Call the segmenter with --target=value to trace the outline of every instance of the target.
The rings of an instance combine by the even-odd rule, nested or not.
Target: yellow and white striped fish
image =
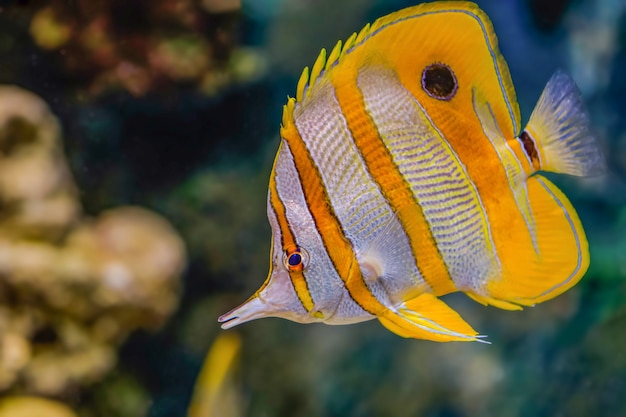
[[[512,310],[549,300],[577,284],[589,265],[588,244],[580,220],[566,196],[538,170],[582,176],[600,173],[605,165],[589,129],[589,120],[574,82],[559,71],[548,82],[525,129],[521,131],[519,110],[507,65],[497,47],[497,40],[488,17],[475,4],[466,2],[439,2],[419,5],[382,17],[334,48],[328,57],[323,49],[310,72],[306,67],[298,84],[296,98],[290,98],[284,108],[280,145],[269,183],[268,215],[272,228],[271,268],[265,284],[246,302],[218,319],[226,329],[253,319],[274,316],[304,323],[348,324],[376,318],[387,328],[401,336],[440,341],[478,341],[481,336],[453,310],[437,297],[460,290],[480,303]]]

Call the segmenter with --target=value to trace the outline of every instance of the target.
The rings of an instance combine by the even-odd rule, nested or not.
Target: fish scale
[[[367,113],[363,100],[363,93],[357,84],[357,80],[353,79],[351,83],[345,83],[341,78],[333,81],[341,109],[345,116],[350,130],[352,139],[359,150],[365,166],[399,221],[396,235],[406,234],[409,239],[408,253],[402,257],[403,262],[409,260],[417,262],[418,253],[424,256],[425,261],[417,264],[419,280],[413,279],[418,286],[425,287],[421,282],[425,281],[427,290],[443,293],[454,291],[453,282],[446,278],[448,274],[443,265],[436,256],[432,257],[427,254],[436,252],[432,239],[428,239],[429,233],[425,224],[422,220],[420,208],[414,204],[409,185],[392,161],[389,149],[385,146],[374,122]],[[391,294],[393,299],[403,299],[405,294]],[[394,276],[410,276],[412,272],[405,270],[404,274],[400,273]],[[436,281],[425,279],[425,275],[432,277],[438,277]],[[396,254],[398,250],[387,248],[390,253]],[[384,267],[395,263],[385,262]],[[394,262],[399,261],[394,256]],[[376,245],[369,242],[365,244]]]
[[[294,119],[299,132],[319,170],[333,206],[346,233],[351,236],[358,242],[368,238],[372,228],[368,228],[360,233],[356,232],[363,223],[363,219],[381,217],[385,218],[391,215],[391,211],[378,191],[363,169],[358,153],[354,148],[349,138],[349,132],[341,118],[341,113],[337,103],[332,100],[330,86],[325,86],[317,91],[317,99],[313,105],[301,108],[295,108]],[[346,222],[350,218],[354,222]]]
[[[344,120],[341,119],[341,109],[333,94],[332,84],[316,85],[315,95],[316,99],[306,106],[296,108],[294,112],[294,120],[301,137],[317,166],[337,217],[346,235],[350,239],[358,255],[381,231],[380,225],[398,221],[376,184],[367,171]],[[405,248],[402,255],[396,255],[400,261],[389,265],[384,272],[401,278],[388,283],[368,282],[370,288],[382,297],[381,286],[385,284],[391,290],[388,296],[392,298],[400,297],[411,287],[424,284],[415,261],[408,250],[408,238],[398,225],[395,245]],[[345,179],[352,180],[346,183]]]
[[[437,136],[428,128],[426,119],[393,75],[388,73],[372,72],[359,76],[359,83],[362,87],[367,110],[378,127],[381,136],[389,149],[400,171],[410,183],[416,203],[420,205],[435,239],[439,251],[458,288],[480,288],[483,277],[498,274],[496,257],[488,242],[490,238],[486,225],[488,220],[478,204],[472,204],[478,197],[469,179],[454,162],[454,156],[447,150],[442,138]],[[405,141],[403,137],[395,133],[397,126],[412,126],[412,129],[404,129],[404,137],[410,137],[420,148],[433,149],[432,153],[418,152],[409,154],[400,147],[398,151],[397,143]],[[467,241],[475,241],[480,243],[469,250],[460,251],[460,247],[466,245]],[[468,193],[474,197],[470,200],[465,199]],[[448,222],[454,218],[454,222]]]

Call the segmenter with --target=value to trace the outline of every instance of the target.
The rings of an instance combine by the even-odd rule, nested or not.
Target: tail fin
[[[599,175],[605,171],[605,162],[595,139],[590,130],[590,123],[588,114],[582,101],[580,93],[574,81],[565,72],[557,71],[548,82],[530,118],[528,125],[520,137],[530,158],[538,158],[538,165],[540,170],[579,176],[588,176]]]

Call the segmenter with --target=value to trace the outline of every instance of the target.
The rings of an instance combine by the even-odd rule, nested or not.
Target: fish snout
[[[287,271],[280,270],[278,271],[273,271],[269,279],[269,283],[259,291],[258,291],[244,303],[218,318],[218,322],[222,323],[222,329],[228,329],[252,320],[267,317],[277,317],[286,319],[300,323],[309,323],[321,320],[313,316],[305,310],[294,289]]]

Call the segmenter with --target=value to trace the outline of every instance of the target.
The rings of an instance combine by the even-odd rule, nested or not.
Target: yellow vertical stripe
[[[292,246],[296,246],[294,235],[289,225],[286,214],[286,209],[279,196],[276,185],[275,172],[274,168],[270,177],[269,192],[269,198],[271,207],[277,219],[281,234],[282,245],[282,249]],[[308,313],[314,308],[314,303],[304,275],[303,271],[289,271],[290,280],[301,303]],[[281,153],[281,149],[279,149],[277,159]],[[258,291],[260,292],[267,284],[266,284]]]
[[[485,212],[492,244],[503,270],[497,280],[506,280],[513,276],[512,271],[524,271],[529,260],[534,259],[536,255],[532,238],[532,232],[529,228],[527,221],[517,204],[514,193],[505,170],[494,147],[484,133],[480,121],[471,108],[472,104],[471,91],[460,91],[455,98],[457,105],[466,104],[468,110],[466,114],[471,116],[461,122],[450,119],[445,110],[445,103],[436,102],[419,89],[409,85],[410,90],[428,111],[434,125],[446,139],[464,166],[468,176],[474,184]],[[512,138],[503,138],[510,143]],[[410,84],[404,79],[404,85]]]
[[[382,139],[374,122],[367,113],[362,95],[356,84],[357,77],[356,68],[352,71],[348,70],[332,72],[337,97],[356,146],[360,151],[362,157],[371,176],[378,185],[383,195],[396,214],[406,233],[410,243],[412,253],[417,262],[417,266],[423,278],[437,296],[456,291],[456,287],[443,260],[421,208],[415,198],[408,183],[404,179]]]
[[[518,271],[524,271],[527,263],[536,257],[531,235],[524,217],[518,208],[506,174],[495,150],[483,133],[480,121],[474,112],[472,95],[476,92],[490,99],[494,116],[505,140],[511,142],[518,133],[519,113],[512,85],[505,62],[497,49],[497,41],[486,16],[472,7],[465,11],[459,6],[459,13],[447,13],[443,15],[425,14],[419,18],[419,23],[406,20],[380,30],[369,38],[357,65],[370,65],[374,61],[393,68],[402,84],[412,94],[459,159],[477,191],[486,215],[484,227],[488,228],[495,254],[503,271],[488,279],[508,280]],[[424,69],[434,62],[444,62],[452,71],[457,81],[458,89],[450,100],[438,100],[425,93],[420,78]],[[360,48],[355,48],[347,58],[358,53]],[[415,46],[420,45],[418,53]]]
[[[539,166],[537,162],[532,160],[530,156],[526,152],[523,147],[521,142],[516,139],[507,141],[508,145],[510,146],[521,165],[523,171],[526,177],[528,177],[538,170],[539,170]]]
[[[346,237],[330,203],[322,178],[303,141],[293,121],[293,98],[288,104],[283,117],[283,125],[281,129],[281,136],[285,139],[293,156],[306,202],[324,246],[338,274],[344,283],[346,289],[353,300],[364,310],[372,315],[381,316],[388,310],[370,291],[363,278],[353,249]]]
[[[509,187],[513,193],[515,202],[526,223],[528,231],[532,237],[533,247],[538,251],[536,239],[536,224],[530,205],[527,187],[526,180],[533,172],[530,158],[522,147],[522,143],[518,140],[507,141],[501,131],[493,114],[490,104],[482,98],[477,97],[473,94],[474,107],[475,113],[479,120],[485,137],[491,144],[495,152],[499,159],[509,183]]]

